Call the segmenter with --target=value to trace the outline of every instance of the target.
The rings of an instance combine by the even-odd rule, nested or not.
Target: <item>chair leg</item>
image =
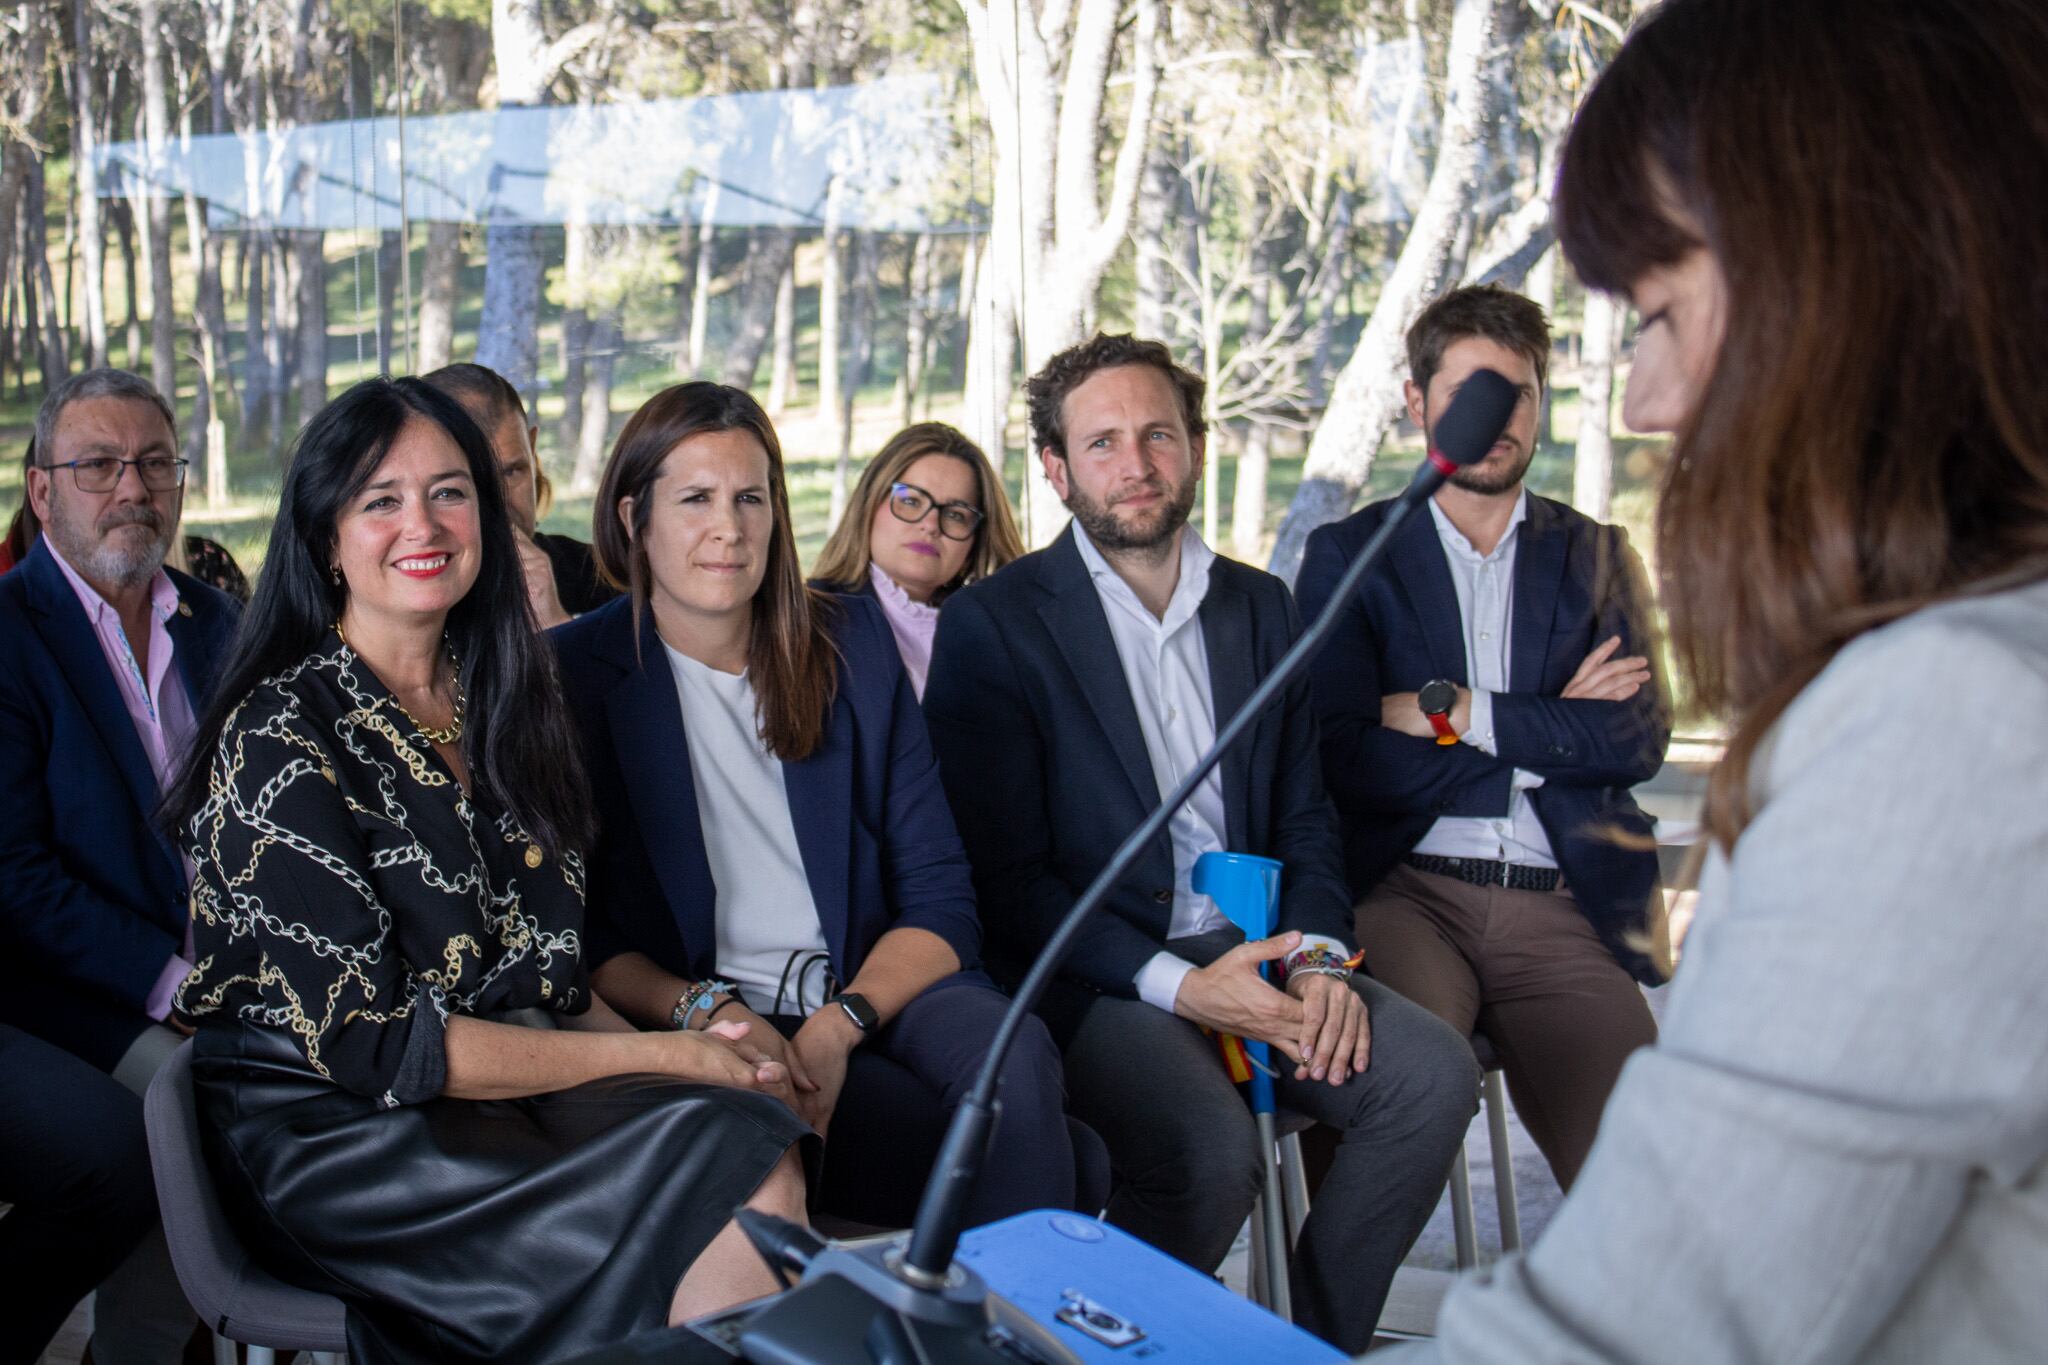
[[[1255,1114],[1263,1172],[1263,1190],[1255,1216],[1263,1231],[1266,1307],[1277,1316],[1291,1321],[1291,1290],[1288,1268],[1291,1239],[1288,1235],[1285,1204],[1276,1152],[1274,1117],[1271,1113]]]
[[[1281,1181],[1286,1204],[1288,1233],[1290,1245],[1298,1240],[1309,1209],[1309,1197],[1299,1132],[1287,1134],[1279,1139],[1278,1152]]]
[[[1467,1159],[1462,1144],[1454,1157],[1450,1175],[1449,1188],[1452,1211],[1456,1261],[1460,1270],[1468,1270],[1477,1265],[1476,1238]]]
[[[247,1365],[276,1365],[274,1348],[250,1344],[246,1346],[246,1357]]]
[[[236,1343],[218,1333],[211,1333],[213,1365],[239,1365]]]
[[[1522,1244],[1502,1077],[1498,1069],[1485,1073],[1484,1090],[1502,1250],[1503,1254],[1519,1250]]]

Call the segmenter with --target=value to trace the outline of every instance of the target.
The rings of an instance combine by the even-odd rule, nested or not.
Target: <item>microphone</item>
[[[981,1356],[961,1338],[989,1320],[986,1287],[972,1270],[954,1262],[967,1199],[975,1184],[999,1110],[996,1097],[1002,1065],[1019,1030],[1070,949],[1079,929],[1217,764],[1320,650],[1345,604],[1383,553],[1393,531],[1459,468],[1483,460],[1506,429],[1521,395],[1517,386],[1495,371],[1480,368],[1464,381],[1437,423],[1426,459],[1339,582],[1329,602],[1217,736],[1210,749],[1124,842],[1071,908],[1015,993],[967,1098],[955,1110],[905,1248],[870,1256],[835,1248],[804,1258],[803,1282],[741,1334],[741,1350],[750,1361],[813,1362],[831,1359],[912,1360],[940,1341],[949,1341],[948,1359]],[[813,1331],[848,1295],[860,1294],[875,1317],[866,1331],[837,1338],[843,1349],[818,1354],[818,1336],[794,1329],[809,1316]],[[757,1218],[741,1224],[778,1271],[800,1263],[790,1234],[768,1228],[779,1220]],[[808,1315],[793,1303],[809,1291],[819,1298]]]

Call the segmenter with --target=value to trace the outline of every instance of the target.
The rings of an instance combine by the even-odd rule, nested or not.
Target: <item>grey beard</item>
[[[151,579],[162,566],[170,548],[172,531],[168,526],[160,527],[157,535],[144,544],[124,550],[99,537],[83,543],[73,527],[53,521],[44,528],[66,560],[90,581],[124,589],[135,588]],[[141,521],[123,524],[144,525]]]

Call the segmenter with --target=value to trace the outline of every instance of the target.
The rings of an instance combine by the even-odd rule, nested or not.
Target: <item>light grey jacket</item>
[[[2048,1361],[2048,635],[2048,584],[1931,608],[1852,642],[1787,710],[1755,766],[1759,811],[1728,861],[1711,861],[1659,1043],[1631,1059],[1605,1112],[1601,1134],[1572,1193],[1533,1249],[1459,1285],[1445,1302],[1435,1342],[1372,1360],[1493,1363],[1956,1362]]]

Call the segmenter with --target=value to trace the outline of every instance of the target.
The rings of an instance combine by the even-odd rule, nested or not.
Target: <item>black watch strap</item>
[[[846,992],[834,996],[826,1002],[828,1006],[837,1005],[864,1035],[873,1033],[880,1023],[878,1012],[864,997],[856,993]]]

